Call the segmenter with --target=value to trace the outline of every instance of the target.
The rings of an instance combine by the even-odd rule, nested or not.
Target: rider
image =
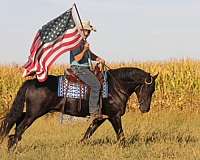
[[[99,106],[98,106],[100,87],[100,83],[96,76],[91,72],[90,68],[90,64],[89,57],[90,59],[101,63],[105,63],[104,59],[101,58],[96,55],[92,52],[91,52],[89,43],[86,41],[82,41],[79,47],[75,49],[70,52],[70,65],[73,72],[84,82],[91,88],[90,92],[89,105],[89,110],[90,116],[95,118],[98,117],[99,113]],[[97,32],[96,31],[96,30],[90,23],[90,21],[83,21],[82,24],[83,28],[81,29],[84,33],[86,40],[89,35],[90,35],[91,31]]]

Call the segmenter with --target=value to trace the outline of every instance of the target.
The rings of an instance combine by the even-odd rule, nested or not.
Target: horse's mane
[[[124,80],[133,80],[133,79],[137,81],[140,81],[146,78],[146,77],[150,74],[141,69],[134,67],[122,67],[124,68],[110,69],[109,71],[112,75],[113,76],[117,78],[117,79]]]

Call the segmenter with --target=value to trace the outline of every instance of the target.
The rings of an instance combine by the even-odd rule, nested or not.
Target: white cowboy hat
[[[84,29],[96,32],[96,31],[95,27],[90,24],[90,21],[86,20],[84,20],[83,22],[82,20],[83,29]],[[82,26],[79,27],[82,28]]]

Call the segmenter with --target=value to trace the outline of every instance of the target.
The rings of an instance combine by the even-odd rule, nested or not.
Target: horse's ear
[[[158,77],[159,73],[155,74],[157,75],[152,76],[154,80]]]

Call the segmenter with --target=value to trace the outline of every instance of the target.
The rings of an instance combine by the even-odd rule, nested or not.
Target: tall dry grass
[[[124,67],[138,67],[147,71],[153,74],[159,73],[156,86],[156,91],[152,101],[151,111],[146,114],[141,114],[138,109],[137,101],[134,95],[129,99],[129,111],[123,118],[123,126],[125,131],[126,139],[125,146],[120,146],[116,141],[114,132],[111,126],[108,122],[102,126],[87,144],[81,145],[78,143],[90,122],[67,122],[62,125],[59,123],[57,114],[51,118],[44,117],[34,123],[31,127],[25,134],[15,153],[10,155],[6,151],[5,142],[0,148],[0,159],[60,159],[67,159],[71,160],[76,159],[106,159],[112,159],[116,160],[123,159],[139,159],[143,160],[166,159],[189,160],[200,159],[200,136],[199,138],[200,130],[200,97],[199,93],[200,89],[200,61],[186,59],[181,60],[174,60],[159,62],[146,62],[112,63],[108,64],[111,68]],[[24,80],[21,76],[23,71],[19,65],[0,65],[0,112],[6,112],[8,107],[10,106],[15,96],[18,89]],[[56,75],[61,74],[66,66],[62,65],[51,68],[51,73]]]
[[[156,93],[154,99],[154,103],[158,107],[157,110],[167,109],[167,110],[171,109],[180,110],[189,109],[193,110],[193,109],[197,110],[198,108],[197,106],[200,95],[199,96],[200,86],[200,61],[197,61],[189,59],[183,59],[181,60],[173,60],[161,62],[160,61],[156,62],[155,61],[151,62],[145,62],[141,63],[132,61],[128,63],[120,63],[116,64],[114,63],[108,64],[111,68],[124,67],[137,67],[142,69],[153,74],[160,73],[157,80]],[[23,69],[18,65],[0,65],[0,107],[1,105],[0,111],[4,110],[9,107],[18,89],[24,80],[21,75],[22,75]],[[67,66],[65,65],[58,65],[51,68],[50,74],[54,74],[56,75],[63,74],[64,70]],[[130,100],[131,102],[134,98]],[[186,108],[184,107],[189,106]]]

